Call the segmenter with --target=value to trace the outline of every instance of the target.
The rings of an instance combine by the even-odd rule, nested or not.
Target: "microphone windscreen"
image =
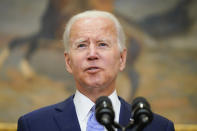
[[[146,99],[143,97],[138,97],[134,99],[132,103],[132,109],[136,107],[139,103],[143,103],[144,104],[149,108],[150,108],[150,106]]]
[[[99,97],[96,101],[96,109],[98,105],[99,106],[101,104],[103,104],[104,100],[108,105],[106,106],[112,106],[111,100],[106,96],[103,96]],[[104,104],[103,106],[105,106]]]

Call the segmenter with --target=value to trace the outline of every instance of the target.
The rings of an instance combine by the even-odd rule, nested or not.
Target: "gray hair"
[[[63,40],[65,48],[65,51],[68,52],[69,50],[69,43],[70,31],[72,26],[75,22],[76,21],[81,18],[92,17],[104,17],[109,19],[113,21],[115,25],[117,32],[117,43],[119,48],[121,52],[126,48],[125,43],[125,35],[122,27],[117,18],[112,14],[108,12],[102,11],[92,10],[88,10],[90,11],[86,11],[78,14],[72,17],[68,22],[65,29],[63,36]]]

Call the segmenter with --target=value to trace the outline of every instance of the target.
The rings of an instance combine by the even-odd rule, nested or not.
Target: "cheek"
[[[112,55],[113,54],[110,54],[106,55],[106,56],[104,60],[104,64],[105,64],[108,69],[109,67],[110,72],[112,70],[116,71],[114,70],[118,70],[120,63],[120,57],[119,56],[114,54]]]
[[[71,59],[71,67],[73,70],[73,72],[77,71],[81,68],[83,61],[83,57],[79,55],[75,56],[77,55],[73,55]]]

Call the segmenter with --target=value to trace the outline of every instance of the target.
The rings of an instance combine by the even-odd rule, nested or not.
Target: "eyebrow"
[[[74,45],[75,44],[83,42],[86,42],[87,40],[88,39],[80,38],[82,39],[78,39],[74,41]]]
[[[96,41],[98,42],[109,42],[111,40],[107,39],[103,38],[105,39],[100,39]]]
[[[86,42],[90,39],[88,38],[89,39],[84,38],[80,38],[76,40],[73,42],[74,45],[77,44],[84,42]],[[111,40],[104,38],[102,38],[96,41],[97,42],[105,42],[109,43],[110,41]]]

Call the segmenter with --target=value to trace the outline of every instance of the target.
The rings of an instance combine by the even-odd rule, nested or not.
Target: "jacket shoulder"
[[[62,108],[66,106],[70,101],[71,103],[72,97],[72,96],[67,99],[61,102],[51,105],[35,110],[24,115],[22,116],[25,118],[37,117],[41,117],[45,116],[46,118],[46,114],[48,116],[49,114],[49,116],[53,114],[53,112],[57,111],[61,111]]]
[[[157,130],[162,131],[174,131],[175,129],[174,130],[174,125],[172,121],[167,119],[167,118],[164,117],[155,113],[153,115],[153,119],[151,123],[145,127],[144,131],[150,131],[148,130],[153,131],[159,131]]]
[[[172,121],[167,119],[167,118],[164,117],[155,113],[153,113],[153,119],[151,123],[147,125],[144,129],[144,131],[174,131],[175,129],[174,130],[174,125]],[[125,111],[121,114],[125,114],[123,115],[125,116],[120,119],[130,119],[132,115],[131,114],[131,104],[127,103],[125,100],[120,97],[119,98],[119,99],[122,105],[120,105],[124,107],[124,110],[121,111]],[[128,121],[123,122],[126,124],[127,123],[128,125]],[[129,118],[126,116],[130,116]]]
[[[64,101],[56,104],[44,107],[33,111],[24,115],[19,118],[18,123],[17,131],[26,131],[30,129],[39,131],[42,130],[46,130],[50,131],[52,130],[56,130],[57,126],[54,126],[54,115],[59,112],[63,112],[62,111],[67,109],[68,105],[72,104],[73,102],[73,96],[70,97]]]
[[[36,120],[39,119],[47,119],[51,117],[56,111],[62,111],[64,107],[64,110],[68,104],[72,102],[72,100],[73,96],[70,96],[70,97],[63,101],[55,104],[51,105],[35,110],[24,115],[19,118],[19,120],[30,119]]]

